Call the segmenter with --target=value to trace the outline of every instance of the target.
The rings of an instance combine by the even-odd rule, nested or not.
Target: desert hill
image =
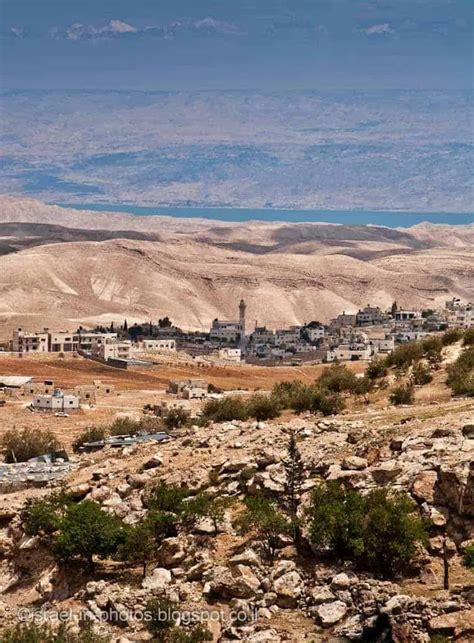
[[[474,277],[473,242],[474,226],[441,226],[438,234],[432,223],[401,230],[372,226],[345,226],[325,224],[293,224],[250,222],[239,224],[156,216],[138,217],[120,214],[82,212],[41,204],[33,200],[4,197],[0,201],[0,326],[3,336],[19,325],[29,328],[39,328],[43,326],[73,328],[80,323],[91,324],[102,321],[140,320],[167,315],[184,328],[207,328],[214,317],[234,318],[237,301],[244,296],[247,302],[249,319],[271,326],[301,323],[315,319],[326,321],[343,310],[353,310],[369,302],[386,307],[394,300],[405,306],[436,306],[453,295],[472,300]]]

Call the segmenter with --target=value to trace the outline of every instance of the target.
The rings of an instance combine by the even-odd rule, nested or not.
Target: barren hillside
[[[341,226],[325,224],[292,224],[249,222],[244,224],[223,224],[210,221],[79,212],[40,204],[31,200],[3,198],[0,220],[3,254],[0,258],[0,323],[4,336],[14,327],[73,327],[80,323],[91,324],[100,321],[142,320],[167,315],[184,328],[207,328],[214,317],[234,317],[237,299],[246,297],[249,319],[272,326],[305,322],[314,319],[325,321],[343,310],[353,310],[369,301],[387,308],[394,299],[404,306],[436,306],[452,295],[471,299],[474,274],[472,226],[442,227],[438,240],[435,225],[416,226],[415,232],[370,226]]]

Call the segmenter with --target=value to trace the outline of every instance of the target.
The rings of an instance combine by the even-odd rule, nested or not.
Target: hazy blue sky
[[[1,0],[2,14],[1,29],[2,81],[4,88],[76,88],[168,89],[237,88],[280,89],[303,88],[326,89],[350,88],[365,89],[401,88],[420,89],[469,87],[472,81],[472,0],[66,0]]]

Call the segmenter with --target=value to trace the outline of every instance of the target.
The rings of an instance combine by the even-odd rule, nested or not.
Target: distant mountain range
[[[56,92],[14,92],[2,94],[2,167],[0,191],[7,194],[27,195],[50,202],[77,203],[124,203],[140,205],[259,207],[427,211],[442,212],[473,212],[472,95],[468,92],[442,92],[412,91],[319,93],[310,91],[269,93],[252,91],[212,92]]]
[[[214,317],[233,318],[241,296],[247,300],[249,319],[274,327],[316,320],[325,322],[343,310],[353,310],[370,302],[386,308],[396,299],[400,306],[435,307],[453,296],[474,300],[474,225],[460,226],[422,224],[406,229],[393,229],[384,227],[252,222],[238,224],[205,220],[78,211],[46,205],[34,200],[0,196],[0,333],[5,339],[15,326],[36,329],[44,327],[72,329],[81,324],[127,320],[133,322],[167,315],[182,328],[207,329]]]

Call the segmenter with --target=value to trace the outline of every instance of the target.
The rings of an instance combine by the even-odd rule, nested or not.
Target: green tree
[[[184,427],[188,425],[190,420],[190,413],[181,407],[178,408],[170,408],[164,419],[164,426],[169,430],[177,429]]]
[[[405,385],[400,385],[394,388],[391,393],[389,397],[390,402],[394,405],[409,405],[413,404],[414,400],[414,393],[413,386],[409,384]]]
[[[433,377],[428,366],[421,362],[417,362],[413,367],[411,375],[411,381],[416,385],[424,385],[430,383],[433,379]]]
[[[468,568],[474,568],[474,544],[471,544],[466,547],[464,552],[463,561],[464,566]]]
[[[61,445],[52,431],[27,428],[20,430],[13,428],[8,431],[2,436],[0,444],[5,454],[5,461],[8,463],[23,462],[35,457],[56,452],[61,449]]]
[[[366,369],[365,375],[371,380],[378,379],[387,376],[387,367],[384,359],[380,358],[376,358],[369,363]]]
[[[327,390],[333,393],[350,392],[355,392],[358,387],[358,378],[348,367],[342,364],[334,363],[330,367],[325,369],[316,382],[318,388]]]
[[[146,575],[148,562],[156,556],[157,550],[157,543],[151,521],[144,521],[135,525],[126,527],[124,533],[124,540],[118,545],[117,555],[118,559],[129,562],[133,564],[142,564],[142,573],[143,579]]]
[[[273,560],[280,541],[281,536],[289,533],[290,527],[288,520],[276,507],[270,500],[260,494],[256,496],[246,498],[245,503],[245,512],[238,518],[237,525],[241,533],[245,533],[254,532],[261,544],[264,555],[270,560]]]
[[[73,444],[73,450],[77,452],[87,443],[99,441],[104,440],[107,436],[107,432],[105,427],[99,426],[89,426],[77,437]]]
[[[60,529],[62,515],[69,505],[72,504],[72,497],[65,489],[61,489],[53,492],[47,496],[42,498],[35,498],[27,500],[21,514],[23,528],[26,534],[30,536],[45,536],[50,538]]]
[[[447,384],[452,390],[453,395],[461,395],[474,396],[474,346],[470,346],[464,349],[454,363],[449,365],[447,369]]]
[[[249,418],[247,404],[240,398],[231,396],[216,400],[208,400],[205,404],[202,412],[201,421],[204,423],[211,421],[216,422],[224,422],[236,420],[245,420]]]
[[[262,394],[255,394],[247,401],[247,411],[249,416],[254,418],[258,421],[265,421],[280,416],[280,406],[274,397]]]
[[[377,489],[364,496],[355,490],[347,490],[336,482],[314,488],[310,510],[310,538],[315,546],[321,548],[327,547],[343,558],[354,558],[363,566],[387,577],[402,572],[412,564],[416,557],[418,543],[427,541],[424,521],[420,518],[412,501],[405,494],[399,493],[390,494],[386,489]]]
[[[68,506],[61,520],[59,531],[55,539],[53,550],[58,559],[64,561],[70,561],[76,558],[85,560],[91,569],[94,564],[94,556],[101,558],[106,558],[116,553],[118,547],[124,538],[124,525],[118,518],[103,511],[98,504],[90,500],[84,500],[77,504]]]
[[[304,466],[300,452],[297,445],[295,433],[291,432],[287,448],[287,455],[283,462],[285,470],[284,499],[285,508],[289,516],[293,538],[296,548],[299,550],[301,546],[301,531],[300,522],[297,514],[304,477]]]

